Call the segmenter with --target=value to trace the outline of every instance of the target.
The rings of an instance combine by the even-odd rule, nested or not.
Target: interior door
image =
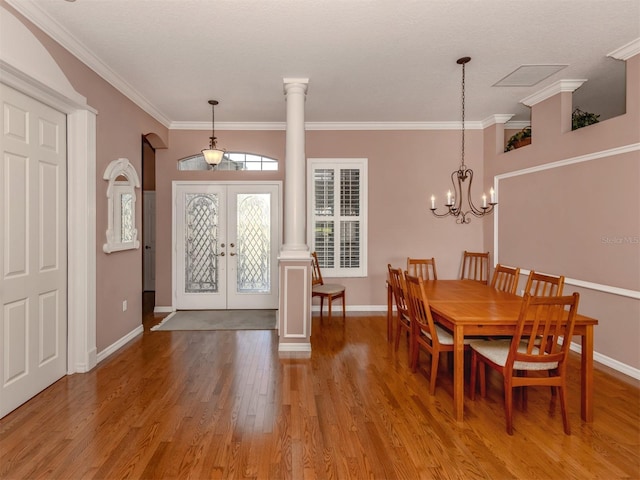
[[[278,302],[278,275],[277,256],[280,241],[279,184],[258,182],[249,184],[174,182],[175,227],[174,244],[175,261],[174,276],[175,293],[174,304],[176,309],[276,309]]]
[[[2,163],[0,167],[0,301],[0,418],[65,375],[67,368],[67,310],[66,141],[66,116],[59,112],[0,83],[0,96],[3,113],[0,117]]]

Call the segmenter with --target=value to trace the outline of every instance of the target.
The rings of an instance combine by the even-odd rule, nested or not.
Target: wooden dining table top
[[[461,324],[493,326],[506,325],[512,325],[517,322],[519,315],[523,298],[517,295],[497,290],[480,282],[469,280],[436,280],[424,282],[425,290],[432,312],[442,319]],[[579,314],[576,318],[576,325],[597,325],[598,320]]]

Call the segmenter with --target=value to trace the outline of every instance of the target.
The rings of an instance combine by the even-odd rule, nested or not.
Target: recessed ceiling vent
[[[504,77],[493,85],[495,87],[526,87],[533,86],[552,75],[567,67],[569,65],[522,65],[511,73]]]

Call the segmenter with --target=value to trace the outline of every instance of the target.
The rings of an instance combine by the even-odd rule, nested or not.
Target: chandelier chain
[[[462,139],[461,154],[462,170],[464,170],[465,162],[465,63],[462,63]]]

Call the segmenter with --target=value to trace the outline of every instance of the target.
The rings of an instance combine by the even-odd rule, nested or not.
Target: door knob
[[[232,253],[231,251],[230,256],[234,256],[237,254],[233,252]]]
[[[152,248],[151,247],[147,245],[145,245],[145,249],[147,250]]]

